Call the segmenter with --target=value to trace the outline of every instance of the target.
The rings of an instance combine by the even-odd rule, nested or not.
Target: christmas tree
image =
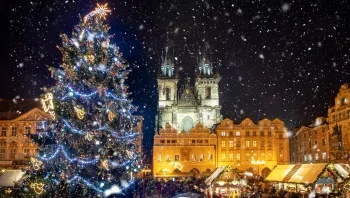
[[[43,124],[35,139],[39,146],[39,151],[37,157],[31,159],[31,166],[26,171],[26,175],[20,184],[21,197],[102,197],[120,193],[129,188],[133,183],[133,177],[140,171],[140,161],[135,142],[138,135],[136,128],[138,117],[132,115],[135,109],[130,100],[125,81],[130,70],[117,47],[109,41],[113,37],[107,33],[111,27],[104,22],[109,11],[106,5],[98,5],[95,10],[86,15],[74,29],[71,37],[61,34],[62,46],[57,47],[62,53],[62,63],[58,69],[50,68],[52,76],[56,81],[56,85],[46,90],[42,98],[43,109],[53,118]]]

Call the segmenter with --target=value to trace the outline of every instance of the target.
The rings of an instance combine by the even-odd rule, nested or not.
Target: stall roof
[[[23,170],[9,170],[5,172],[0,176],[0,186],[14,186],[14,183],[18,181],[23,175],[25,173],[21,171]]]
[[[307,184],[314,183],[327,166],[327,164],[325,163],[322,163],[318,164],[303,164],[287,182],[292,183],[302,183]]]
[[[293,168],[296,165],[277,165],[272,171],[266,178],[265,181],[269,181],[282,182],[283,180],[287,175]]]

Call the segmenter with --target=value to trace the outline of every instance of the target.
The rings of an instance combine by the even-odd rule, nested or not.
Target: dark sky
[[[210,45],[213,61],[221,62],[220,73],[222,77],[220,84],[220,94],[223,115],[238,122],[247,116],[256,121],[266,117],[270,119],[277,117],[284,121],[289,128],[309,123],[317,116],[326,115],[328,106],[332,104],[340,85],[350,81],[349,53],[350,41],[350,3],[346,0],[326,0],[274,1],[254,0],[250,1],[198,0],[135,0],[115,1],[109,0],[109,6],[112,10],[112,15],[108,19],[114,39],[133,69],[128,81],[134,104],[139,106],[139,113],[145,117],[145,150],[150,151],[152,143],[157,102],[156,71],[160,64],[161,52],[165,48],[167,32],[173,43],[174,51],[177,58],[176,66],[181,68],[181,75],[193,76],[199,47],[203,45],[204,31],[206,40]],[[26,98],[38,98],[41,93],[41,88],[54,85],[53,80],[49,78],[48,66],[58,66],[61,61],[61,56],[55,45],[60,45],[59,33],[71,33],[73,28],[79,21],[79,15],[84,16],[94,8],[97,2],[103,3],[107,1],[69,0],[44,1],[12,0],[10,4],[1,7],[3,32],[1,50],[0,97],[10,99],[15,97]]]

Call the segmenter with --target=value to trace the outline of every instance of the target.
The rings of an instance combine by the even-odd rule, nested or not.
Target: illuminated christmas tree
[[[110,27],[105,22],[105,18],[110,11],[106,5],[98,5],[96,9],[84,17],[76,27],[70,37],[62,33],[62,46],[57,47],[63,55],[62,62],[59,69],[50,68],[53,77],[56,81],[56,85],[48,89],[42,98],[43,109],[51,115],[52,119],[43,124],[35,139],[39,146],[39,152],[37,156],[31,159],[31,166],[26,171],[26,175],[19,185],[20,196],[31,197],[101,197],[121,193],[133,184],[133,178],[140,169],[140,161],[136,146],[134,142],[138,135],[136,128],[138,118],[131,114],[136,110],[128,98],[127,87],[124,82],[130,72],[117,47],[111,41],[112,36],[108,34]]]

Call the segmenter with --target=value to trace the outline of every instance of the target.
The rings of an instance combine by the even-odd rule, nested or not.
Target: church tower
[[[217,123],[218,123],[222,120],[222,116],[220,113],[221,107],[219,103],[219,83],[221,78],[218,73],[214,74],[214,68],[213,63],[210,59],[209,52],[209,46],[207,43],[205,47],[200,53],[196,75],[195,88],[197,92],[201,102],[200,112],[201,118],[200,122],[204,124],[205,126],[210,127]]]
[[[175,67],[172,54],[171,56],[168,45],[165,49],[165,54],[163,54],[160,68],[159,68],[157,80],[158,82],[158,115],[156,119],[157,124],[156,129],[157,130],[160,128],[164,128],[166,123],[172,123],[173,121],[171,109],[172,105],[176,103],[177,99],[177,94],[178,90],[177,90],[179,78],[177,73]]]

